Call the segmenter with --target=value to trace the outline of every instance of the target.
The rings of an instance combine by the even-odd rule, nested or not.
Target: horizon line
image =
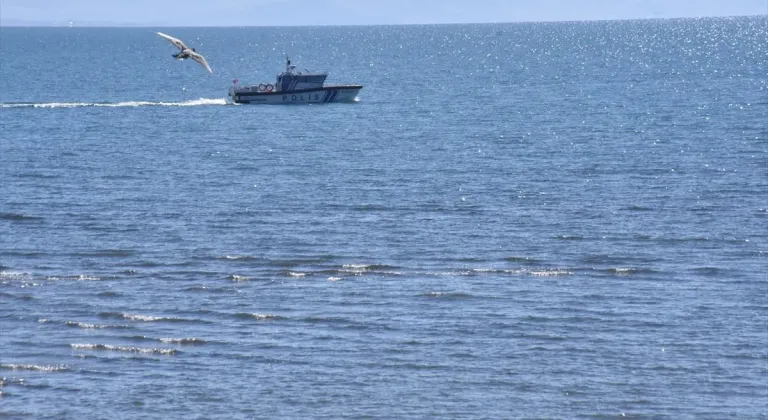
[[[374,26],[434,26],[445,25],[520,24],[543,23],[572,23],[595,22],[630,21],[677,20],[722,19],[768,17],[768,14],[753,14],[743,15],[732,15],[686,16],[652,17],[602,18],[578,20],[531,20],[509,21],[463,22],[439,22],[417,23],[382,23],[360,24],[349,23],[343,24],[314,24],[292,25],[239,25],[235,24],[217,25],[184,25],[106,22],[78,22],[73,20],[61,23],[46,23],[22,20],[16,21],[9,19],[10,22],[0,20],[0,27],[31,28],[101,28],[108,29],[133,28],[137,29],[144,28],[286,28],[309,27],[351,27]]]

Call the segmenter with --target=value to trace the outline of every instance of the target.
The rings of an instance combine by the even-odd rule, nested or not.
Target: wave
[[[547,277],[552,276],[565,276],[574,275],[574,272],[566,269],[548,269],[546,270],[537,270],[528,272],[530,275],[537,276]]]
[[[289,269],[301,266],[324,264],[334,260],[337,257],[333,255],[324,255],[298,255],[288,259],[266,259],[270,266]]]
[[[696,267],[692,269],[693,272],[697,274],[704,275],[720,275],[728,271],[717,267],[705,266],[703,267]]]
[[[587,268],[583,270],[590,271],[596,273],[600,273],[612,276],[628,276],[642,274],[650,275],[659,273],[659,271],[652,269],[648,268],[630,267],[612,267],[608,268]]]
[[[554,237],[554,239],[572,241],[577,241],[584,240],[585,238],[579,235],[558,235]]]
[[[178,317],[172,317],[158,316],[134,314],[117,312],[102,312],[97,315],[102,318],[112,318],[143,322],[159,322],[182,323],[198,323],[206,321],[195,319],[190,319]]]
[[[165,343],[169,344],[192,345],[203,345],[208,343],[208,341],[203,339],[197,338],[160,338],[159,341]]]
[[[515,263],[529,264],[532,265],[541,263],[542,261],[538,259],[530,257],[518,256],[511,256],[505,258],[505,261]]]
[[[65,321],[59,321],[43,318],[38,319],[38,323],[45,324],[57,323],[69,327],[81,328],[86,329],[128,329],[133,328],[129,325],[112,325],[98,324],[83,322],[69,320]]]
[[[30,273],[25,272],[13,271],[0,271],[0,279],[7,280],[25,280],[30,279],[31,276]]]
[[[178,102],[144,101],[103,102],[62,102],[40,103],[0,103],[0,108],[72,108],[95,107],[141,107],[164,106],[176,107],[197,106],[229,105],[226,99],[222,98],[215,99],[213,98],[200,98],[196,100],[190,100]]]
[[[435,298],[451,300],[457,300],[470,299],[474,297],[474,296],[468,293],[462,292],[431,292],[425,293],[419,296],[430,298]]]
[[[640,205],[630,205],[625,208],[625,210],[643,212],[654,211],[654,208],[652,207]]]
[[[15,294],[6,292],[0,291],[0,297],[26,301],[35,300],[34,296],[28,294],[16,295]]]
[[[322,276],[330,278],[340,278],[350,276],[399,276],[416,273],[415,271],[411,272],[398,271],[394,270],[385,270],[390,266],[378,265],[366,265],[360,264],[356,265],[350,264],[346,264],[341,267],[331,267],[323,268],[313,271],[287,271],[284,275],[297,278],[311,276]]]
[[[74,321],[65,321],[63,324],[67,326],[88,329],[103,329],[108,328],[111,326],[100,324],[96,324]]]
[[[240,319],[245,319],[268,320],[279,320],[286,319],[286,317],[278,315],[273,314],[251,313],[237,313],[233,316]]]
[[[466,275],[481,274],[507,274],[516,275],[523,274],[525,271],[521,269],[509,269],[487,268],[472,268],[469,272],[463,271]]]
[[[302,278],[307,276],[307,273],[305,272],[288,271],[286,275],[289,277],[298,278]]]
[[[343,264],[343,271],[356,272],[383,271],[381,270],[394,270],[398,268],[396,267],[384,264]]]
[[[477,267],[479,268],[461,269],[448,269],[451,271],[430,271],[422,273],[424,275],[438,277],[465,277],[493,275],[506,276],[523,276],[527,275],[534,276],[566,276],[576,274],[571,269],[559,268],[545,268],[532,269],[525,268],[519,269],[487,268]]]
[[[102,277],[92,276],[84,274],[79,275],[59,276],[48,276],[44,279],[51,281],[65,281],[69,280],[76,281],[98,281],[103,279]]]
[[[48,372],[67,371],[71,370],[69,366],[65,365],[48,365],[26,364],[0,364],[0,369],[4,370],[21,371],[31,371]]]
[[[182,290],[189,292],[197,292],[218,293],[231,293],[234,289],[230,287],[214,287],[202,285],[197,285],[191,286]]]
[[[135,335],[128,337],[121,337],[127,340],[134,341],[148,341],[161,342],[166,344],[187,345],[203,345],[210,343],[207,340],[199,338],[172,338],[168,337],[164,338],[154,338],[142,335]]]
[[[340,268],[334,268],[317,271],[309,274],[317,274],[327,277],[328,281],[337,281],[350,276],[419,276],[442,277],[468,277],[494,275],[507,276],[521,276],[525,275],[540,276],[559,276],[576,274],[572,269],[560,268],[506,268],[486,267],[464,268],[452,268],[448,267],[441,271],[422,270],[418,269],[391,270],[396,267],[384,265],[352,265],[348,264]]]
[[[257,260],[263,260],[263,258],[261,257],[252,256],[248,255],[227,255],[220,257],[216,257],[216,259],[225,260],[250,261]]]
[[[623,275],[644,274],[657,274],[659,271],[652,269],[648,268],[626,267],[615,267],[613,268],[608,268],[606,271],[611,274],[619,275],[619,276]]]
[[[19,221],[42,221],[43,217],[27,215],[18,213],[0,212],[0,220]]]
[[[71,348],[78,350],[99,350],[114,351],[136,353],[149,354],[172,355],[179,353],[179,350],[175,349],[127,346],[123,346],[104,344],[70,344]]]
[[[170,317],[154,316],[149,315],[129,314],[121,314],[120,316],[124,319],[135,321],[149,322],[164,321],[184,321],[183,318]]]
[[[74,252],[69,254],[70,256],[77,257],[127,257],[136,255],[136,251],[132,250],[124,249],[102,249],[85,252]]]
[[[392,327],[383,324],[375,323],[371,323],[352,318],[350,318],[339,316],[332,316],[317,315],[313,316],[308,316],[296,319],[298,322],[315,325],[332,326],[338,326],[339,328],[361,330],[367,329],[386,330],[391,330]]]

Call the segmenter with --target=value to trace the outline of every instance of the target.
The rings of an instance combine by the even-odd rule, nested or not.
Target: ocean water
[[[766,419],[768,413],[768,17],[714,19],[473,25],[272,28],[0,28],[0,417],[17,419],[487,418],[615,418]],[[330,71],[329,82],[364,84],[357,103],[289,106],[230,105],[225,92],[236,77],[242,83],[272,82],[287,54],[301,68]],[[210,75],[194,62],[172,60],[173,47],[154,33],[158,29],[183,39],[206,56],[215,73]]]

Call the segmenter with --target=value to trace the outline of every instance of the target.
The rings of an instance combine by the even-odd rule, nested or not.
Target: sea
[[[0,419],[767,419],[768,411],[768,15],[750,17],[543,23],[382,26],[139,28],[0,28]],[[226,93],[232,84],[273,83],[288,56],[300,71],[329,71],[328,82],[363,84],[357,102],[279,106],[230,104]],[[176,36],[208,58],[213,75],[191,60],[173,60],[174,47],[155,32]]]

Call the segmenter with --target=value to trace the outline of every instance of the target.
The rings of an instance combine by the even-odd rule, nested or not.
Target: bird
[[[166,34],[161,32],[157,32],[158,35],[166,39],[175,46],[180,49],[180,52],[172,55],[175,58],[181,60],[188,58],[190,58],[196,61],[204,67],[209,73],[214,73],[205,58],[200,54],[196,52],[194,48],[190,48],[185,45],[184,42],[179,39]]]

